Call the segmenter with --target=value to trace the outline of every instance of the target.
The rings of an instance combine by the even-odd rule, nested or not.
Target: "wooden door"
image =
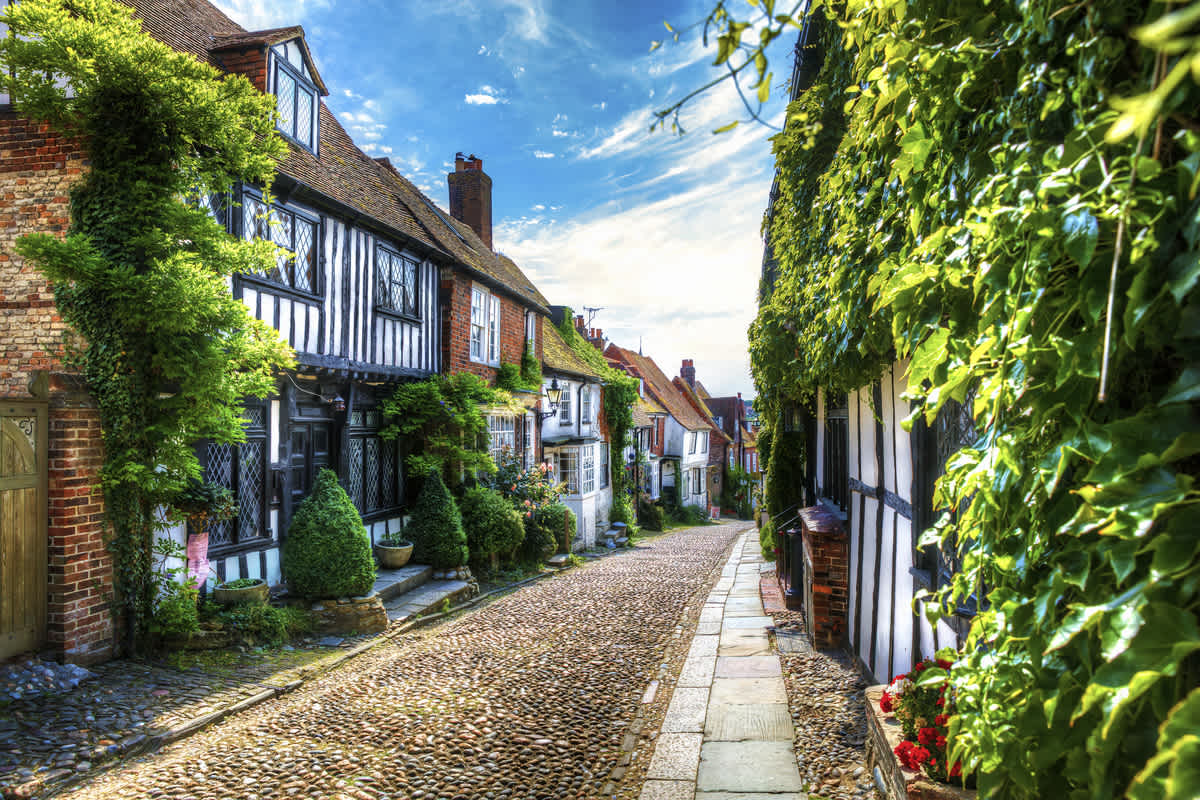
[[[310,492],[320,468],[332,466],[331,449],[331,422],[306,418],[291,420],[291,487],[293,511]]]
[[[46,487],[47,407],[38,403],[5,403],[0,406],[0,660],[39,647],[45,639],[47,611],[47,512]]]

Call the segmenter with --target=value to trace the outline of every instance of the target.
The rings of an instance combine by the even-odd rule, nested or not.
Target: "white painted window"
[[[533,354],[535,347],[536,326],[538,318],[537,314],[531,311],[526,311],[525,336],[529,351]]]
[[[470,359],[474,361],[484,361],[484,340],[486,325],[486,310],[488,294],[480,289],[474,288],[472,292],[470,327]]]
[[[700,450],[701,453],[708,453],[708,446],[709,432],[701,432],[697,434],[699,438]]]
[[[558,452],[558,462],[559,480],[566,483],[568,494],[579,494],[579,477],[577,448],[567,448]]]
[[[560,425],[569,425],[571,422],[571,393],[572,389],[569,383],[563,386],[561,398],[558,411],[558,416]]]
[[[585,387],[581,393],[581,401],[580,422],[584,425],[590,425],[592,417],[592,396],[590,388]]]
[[[523,433],[524,469],[530,469],[533,465],[534,450],[532,438],[533,426],[533,418],[531,414],[525,414],[523,418]]]
[[[703,470],[700,468],[693,468],[689,470],[691,479],[690,494],[695,495],[702,494],[704,489],[703,484]]]
[[[600,487],[605,488],[609,486],[609,446],[606,442],[599,445],[600,454],[599,461],[599,473]]]
[[[490,415],[488,419],[490,439],[489,446],[489,453],[496,464],[500,465],[515,452],[515,417],[506,415]]]
[[[500,358],[500,321],[501,315],[499,297],[490,296],[488,306],[488,362],[492,364],[499,364]]]
[[[594,449],[591,445],[581,448],[582,462],[582,492],[585,494],[595,491],[595,464]]]
[[[688,432],[688,454],[694,454],[697,452],[698,440],[698,432]]]

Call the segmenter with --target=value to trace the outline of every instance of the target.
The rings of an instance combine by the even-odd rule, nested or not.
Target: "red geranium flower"
[[[893,698],[886,690],[882,695],[879,703],[881,711],[885,713],[891,713],[894,707]]]
[[[947,724],[948,719],[947,715],[941,714],[935,716],[934,722],[936,726],[943,727]]]
[[[957,777],[961,776],[961,761],[956,761],[951,768],[949,773],[950,777]]]
[[[913,669],[914,672],[918,673],[923,672],[928,666],[928,662],[922,661],[915,665]]]
[[[938,734],[935,729],[931,727],[923,727],[918,732],[917,737],[919,744],[927,746],[934,743]]]
[[[936,663],[940,668],[948,670],[952,667],[953,662],[945,659],[937,659]]]
[[[945,749],[947,744],[947,738],[943,735],[939,734],[936,736],[935,743],[936,747],[943,750]]]

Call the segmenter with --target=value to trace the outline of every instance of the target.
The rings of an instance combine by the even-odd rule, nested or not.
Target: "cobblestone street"
[[[733,523],[684,531],[643,542],[635,551],[602,560],[518,590],[468,614],[395,638],[283,697],[254,708],[150,756],[123,763],[64,796],[79,798],[338,798],[552,798],[600,796],[622,754],[622,742],[674,636],[685,604],[710,583],[736,533],[747,523]]]

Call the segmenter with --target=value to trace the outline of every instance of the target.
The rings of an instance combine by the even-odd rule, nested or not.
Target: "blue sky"
[[[376,156],[384,155],[440,205],[447,207],[446,177],[457,151],[479,156],[493,181],[494,245],[519,263],[553,304],[601,307],[592,323],[623,348],[643,348],[669,376],[678,374],[681,358],[694,358],[698,377],[714,395],[753,394],[746,349],[746,329],[753,317],[762,250],[760,227],[773,172],[768,128],[744,123],[730,133],[714,136],[711,130],[743,115],[735,92],[727,87],[699,98],[684,113],[685,137],[648,130],[654,112],[716,75],[697,33],[684,33],[677,44],[670,42],[663,20],[679,28],[704,17],[709,4],[684,0],[648,0],[617,7],[599,0],[462,0],[452,3],[331,2],[327,0],[216,0],[231,17],[250,30],[300,23],[331,95],[326,100],[360,147]],[[789,64],[774,64],[773,97],[766,114],[779,121]],[[669,42],[650,54],[650,40],[665,38]],[[786,59],[786,44],[775,57]]]

